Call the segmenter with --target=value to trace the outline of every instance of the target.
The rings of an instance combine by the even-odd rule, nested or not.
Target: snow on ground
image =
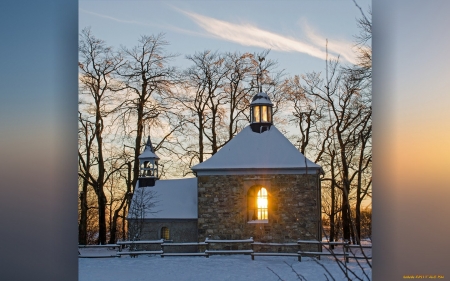
[[[325,270],[311,258],[302,258],[302,262],[298,262],[296,257],[257,257],[252,261],[250,255],[221,255],[208,257],[163,257],[157,256],[140,256],[136,258],[125,256],[118,258],[79,258],[79,281],[120,281],[131,280],[135,281],[146,280],[172,280],[176,281],[191,280],[263,280],[286,280],[307,280],[312,281],[327,280]],[[335,280],[345,280],[344,274],[332,257],[322,257],[319,262],[326,267]],[[361,269],[355,260],[350,260],[349,268],[357,273],[361,279],[368,280],[363,274]],[[367,275],[371,278],[371,268],[362,260],[358,260],[364,268]],[[305,279],[299,279],[289,266],[290,265]],[[333,280],[328,275],[328,280]],[[271,270],[275,272],[277,277]]]

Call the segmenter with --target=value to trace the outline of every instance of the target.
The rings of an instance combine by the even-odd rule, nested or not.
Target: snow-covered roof
[[[269,130],[262,133],[253,132],[250,126],[246,127],[239,133],[228,143],[209,159],[191,168],[195,172],[199,175],[228,174],[263,174],[288,173],[293,174],[311,172],[321,170],[320,166],[307,159],[273,124]]]
[[[197,178],[188,178],[184,179],[162,180],[156,180],[155,186],[145,187],[140,188],[137,183],[128,217],[133,218],[131,212],[135,206],[132,205],[144,201],[139,199],[141,195],[143,199],[151,195],[155,196],[153,202],[157,201],[156,206],[145,212],[144,218],[149,219],[198,219],[197,190]]]
[[[138,156],[138,159],[149,158],[161,159],[156,155],[154,150],[149,136],[146,144],[145,147],[144,151]]]
[[[262,92],[261,92],[257,94],[252,98],[252,100],[251,105],[262,104],[273,105],[269,97],[266,93]]]
[[[140,159],[147,158],[152,158],[159,159],[159,158],[155,153],[151,152],[151,150],[146,148],[139,156],[138,158]]]

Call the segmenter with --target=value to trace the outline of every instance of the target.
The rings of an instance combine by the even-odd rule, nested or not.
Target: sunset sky
[[[2,192],[0,203],[3,211],[1,241],[10,241],[3,245],[3,280],[77,280],[78,264],[76,253],[77,229],[77,147],[78,65],[77,36],[83,27],[91,25],[94,34],[112,44],[135,44],[140,34],[166,33],[173,52],[190,53],[207,49],[260,51],[261,47],[251,47],[216,38],[195,22],[192,13],[233,24],[248,23],[266,31],[312,44],[301,27],[303,18],[322,37],[351,41],[356,30],[355,19],[360,13],[350,0],[312,1],[222,1],[213,7],[211,1],[183,2],[162,5],[160,1],[131,2],[103,1],[72,1],[45,0],[41,1],[0,1],[2,44],[0,98],[1,164]],[[374,234],[376,262],[373,273],[374,280],[400,280],[404,274],[442,274],[449,278],[448,256],[450,229],[447,222],[450,211],[449,167],[450,121],[450,66],[448,55],[450,48],[449,18],[450,0],[377,0],[372,2],[374,10],[374,74],[373,78],[374,136]],[[323,69],[323,59],[296,52],[281,52],[273,50],[269,57],[279,60],[281,66],[292,74]],[[118,22],[117,18],[126,21],[146,21],[148,25]],[[358,1],[364,10],[369,2]],[[191,32],[174,32],[177,28]],[[317,1],[319,6],[311,8]]]

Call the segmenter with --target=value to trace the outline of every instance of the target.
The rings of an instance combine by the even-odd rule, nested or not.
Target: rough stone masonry
[[[247,239],[251,236],[257,242],[280,243],[294,242],[299,239],[310,240],[321,239],[320,228],[320,182],[318,174],[282,174],[280,175],[211,175],[198,177],[198,240],[204,242],[205,238],[230,240],[241,239]],[[265,187],[268,192],[268,222],[252,222],[248,215],[248,191],[254,187]],[[312,245],[302,250],[317,251],[317,246]],[[279,252],[285,249],[278,249]]]

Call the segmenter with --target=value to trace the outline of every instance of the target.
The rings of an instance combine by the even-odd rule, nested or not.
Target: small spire
[[[155,153],[154,152],[150,138],[150,137],[149,135],[147,141],[146,145],[146,149],[149,148],[151,152]]]

